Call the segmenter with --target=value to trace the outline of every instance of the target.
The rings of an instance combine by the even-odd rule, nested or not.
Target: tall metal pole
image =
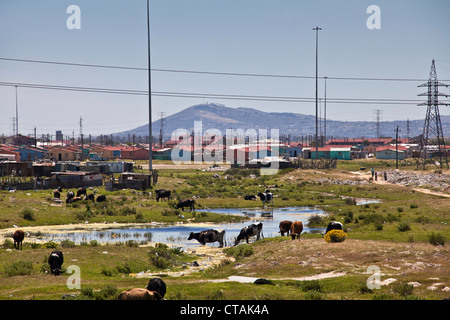
[[[148,99],[149,107],[149,170],[151,174],[152,172],[152,107],[151,74],[151,66],[150,45],[150,19],[149,15],[150,9],[150,5],[149,0],[147,0],[147,22],[148,44],[148,95],[149,101]]]
[[[325,89],[324,96],[324,143],[326,144],[327,139],[326,136],[327,138],[326,131],[326,111],[327,113],[326,106],[326,97],[327,99],[326,90],[326,83],[327,77],[323,77],[325,78],[325,87],[324,91]]]
[[[318,159],[318,31],[323,29],[321,28],[317,27],[312,29],[316,31],[316,79],[315,98],[316,118],[316,131],[315,136],[316,160]]]
[[[15,127],[16,131],[15,134],[17,138],[19,133],[18,124],[18,105],[17,90],[17,86],[15,86],[15,90],[16,104],[16,117],[15,119],[16,123]]]

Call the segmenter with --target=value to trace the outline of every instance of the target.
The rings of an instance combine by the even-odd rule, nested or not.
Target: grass
[[[443,299],[446,292],[427,290],[435,278],[449,286],[448,268],[446,240],[450,237],[448,199],[413,191],[408,187],[392,185],[360,184],[334,184],[332,180],[356,180],[348,171],[359,171],[360,167],[392,168],[393,161],[339,161],[337,169],[317,172],[313,170],[281,170],[276,176],[260,176],[256,170],[231,170],[218,173],[219,177],[213,177],[214,173],[195,169],[159,169],[158,187],[173,190],[173,200],[156,202],[153,194],[149,196],[127,190],[108,192],[100,186],[98,194],[105,194],[109,200],[103,204],[82,201],[71,205],[52,203],[50,190],[12,193],[0,191],[0,228],[77,223],[112,222],[210,222],[237,221],[235,216],[200,213],[203,208],[224,208],[261,207],[260,201],[245,201],[244,194],[255,194],[269,184],[276,195],[275,206],[318,206],[328,212],[328,216],[311,216],[308,222],[310,227],[324,227],[332,220],[343,222],[348,238],[342,243],[328,243],[318,234],[303,234],[301,241],[279,236],[224,249],[225,259],[216,267],[182,277],[166,276],[164,280],[168,286],[167,299],[274,299],[306,299],[310,300],[333,299]],[[113,299],[119,291],[133,287],[144,287],[147,281],[131,275],[148,270],[160,274],[186,270],[186,265],[202,256],[181,253],[179,248],[150,248],[132,240],[118,245],[102,245],[93,242],[76,245],[72,242],[24,243],[22,251],[12,249],[12,240],[6,239],[0,246],[0,299],[60,299],[65,294],[72,294],[81,299]],[[49,275],[46,258],[55,247],[63,250],[65,259],[64,268],[76,264],[82,271],[82,290],[69,290],[66,285],[68,274],[57,277]],[[398,286],[391,285],[370,291],[363,288],[368,276],[365,272],[369,265],[380,265],[383,273],[396,278]],[[231,275],[244,275],[272,279],[275,285],[258,285],[221,282],[213,283],[207,280],[225,278]],[[196,214],[174,209],[177,200],[196,196]],[[308,282],[294,279],[331,272],[346,272],[345,276]],[[379,203],[356,205],[359,198],[378,199]],[[422,283],[410,292],[406,284],[412,281]],[[401,169],[414,170],[416,165],[405,162]]]

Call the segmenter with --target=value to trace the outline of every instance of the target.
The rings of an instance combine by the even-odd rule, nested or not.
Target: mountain
[[[293,138],[311,135],[315,135],[315,116],[293,113],[264,112],[251,108],[232,108],[219,104],[208,103],[196,105],[190,107],[170,116],[164,118],[164,137],[168,140],[174,130],[179,128],[186,129],[192,132],[194,127],[194,121],[202,121],[203,134],[208,129],[219,129],[224,136],[227,129],[257,129],[267,129],[270,136],[270,129],[279,129],[280,135],[289,135]],[[376,138],[376,121],[343,121],[327,120],[327,137],[344,138]],[[380,125],[380,136],[394,137],[397,124],[402,138],[407,136],[407,121],[382,121]],[[423,130],[424,120],[409,120],[409,137],[420,135]],[[131,130],[113,134],[116,136],[125,137],[129,135],[148,136],[148,124]],[[450,130],[450,116],[441,116],[444,135],[449,136]],[[159,137],[161,120],[157,120],[152,123],[152,133],[154,137]]]

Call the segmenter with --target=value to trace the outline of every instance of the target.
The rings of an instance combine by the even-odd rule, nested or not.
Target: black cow
[[[161,199],[167,198],[169,201],[171,194],[171,190],[159,189],[157,189],[155,190],[156,194],[156,199],[158,203],[160,198]]]
[[[69,191],[67,194],[66,204],[67,203],[71,203],[71,198],[72,200],[75,196],[75,195],[73,191]]]
[[[260,239],[260,235],[264,238],[262,234],[262,229],[263,225],[262,222],[254,223],[252,225],[242,228],[238,236],[235,241],[235,245],[239,244],[240,240],[246,239],[246,242],[249,243],[249,237],[255,236],[257,237],[256,241]]]
[[[64,260],[63,257],[63,253],[60,251],[58,250],[54,250],[56,251],[52,251],[51,255],[49,257],[48,262],[50,266],[51,272],[52,274],[56,275],[60,275],[62,272],[62,265]]]
[[[97,202],[105,202],[106,200],[106,196],[104,195],[99,195],[96,199]]]
[[[273,206],[273,194],[270,192],[265,191],[267,192],[263,193],[259,192],[258,195],[263,204],[264,207],[266,203],[266,201],[269,205],[272,204]]]
[[[81,195],[85,195],[86,197],[86,188],[82,187],[84,188],[81,188],[77,190],[77,195],[75,196],[80,197]]]
[[[164,281],[162,279],[158,278],[151,278],[147,286],[147,290],[148,290],[159,293],[162,299],[166,293],[166,285]]]
[[[343,230],[343,226],[341,222],[333,221],[331,221],[328,225],[326,230],[324,234],[321,236],[323,236],[327,233],[332,230]]]
[[[175,208],[177,209],[181,208],[183,212],[184,211],[184,207],[188,207],[190,208],[190,212],[193,211],[195,211],[195,206],[194,208],[195,202],[195,200],[193,199],[183,199],[185,200],[180,200],[178,204],[177,204]]]
[[[53,190],[54,199],[55,198],[61,199],[60,198],[60,193],[62,192],[62,188],[60,187],[56,188],[58,189]]]
[[[86,195],[85,200],[88,200],[95,201],[95,194],[93,193],[88,194]]]
[[[219,247],[223,247],[224,241],[225,230],[223,229],[209,229],[211,230],[202,231],[197,233],[191,232],[189,236],[188,240],[195,239],[201,244],[204,245],[207,243],[219,242]]]
[[[246,200],[256,200],[256,196],[254,195],[245,195],[244,198]]]

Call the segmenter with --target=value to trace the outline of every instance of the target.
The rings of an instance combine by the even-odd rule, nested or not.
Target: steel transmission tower
[[[448,98],[450,96],[438,92],[439,85],[440,86],[450,87],[449,86],[439,82],[438,83],[435,65],[434,59],[432,62],[430,74],[428,82],[418,86],[419,87],[427,87],[428,89],[426,93],[419,94],[418,96],[428,96],[427,102],[418,105],[421,106],[427,106],[426,118],[424,123],[423,134],[421,141],[421,150],[418,167],[422,169],[426,169],[427,159],[432,158],[429,156],[434,154],[434,156],[439,159],[439,168],[444,168],[444,165],[448,169],[449,167],[445,145],[439,110],[439,105],[450,105],[447,103],[439,102],[439,96]],[[432,139],[437,139],[435,145],[431,146]]]

